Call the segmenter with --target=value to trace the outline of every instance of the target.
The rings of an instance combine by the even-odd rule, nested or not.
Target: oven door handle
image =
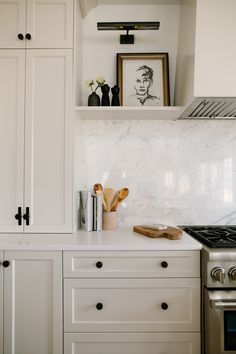
[[[234,301],[219,301],[211,300],[211,306],[216,309],[236,309],[236,302]]]

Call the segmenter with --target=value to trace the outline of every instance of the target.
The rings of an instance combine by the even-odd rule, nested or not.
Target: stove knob
[[[222,283],[222,285],[225,281],[225,275],[226,277],[225,270],[223,268],[219,267],[214,267],[216,268],[213,268],[211,272],[211,276],[214,281],[218,281]]]
[[[236,267],[231,267],[228,272],[229,279],[235,281],[236,281]]]

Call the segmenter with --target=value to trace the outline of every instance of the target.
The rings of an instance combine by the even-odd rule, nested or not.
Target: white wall
[[[144,222],[172,222],[178,224],[236,223],[236,121],[175,121],[77,121],[75,126],[80,137],[80,143],[78,143],[76,153],[80,152],[81,156],[76,165],[80,172],[78,179],[78,188],[91,188],[94,183],[101,182],[104,186],[117,188],[128,187],[130,191],[129,197],[119,210],[120,223],[132,225]]]
[[[151,5],[127,6],[106,5],[104,6],[99,6],[93,9],[82,22],[83,26],[83,47],[81,55],[77,60],[82,60],[83,65],[82,72],[82,104],[87,106],[87,98],[90,93],[89,89],[85,86],[85,80],[94,79],[99,76],[104,76],[108,84],[112,87],[116,82],[116,53],[128,53],[169,52],[169,58],[170,83],[171,101],[173,105],[173,101],[175,80],[175,73],[177,53],[180,10],[180,5]],[[120,45],[120,34],[125,34],[125,31],[97,31],[97,22],[107,22],[117,21],[160,21],[160,29],[157,31],[137,31],[129,32],[135,35],[135,45]],[[77,104],[81,104],[81,97],[77,97]]]
[[[75,190],[86,188],[91,189],[94,183],[101,182],[103,186],[117,189],[127,186],[131,193],[119,210],[120,224],[132,225],[144,222],[172,222],[176,224],[195,224],[236,223],[236,122],[232,121],[144,121],[83,121],[77,120],[75,124]],[[85,85],[85,80],[103,75],[111,87],[115,84],[116,70],[116,52],[169,52],[170,66],[171,97],[173,103],[180,11],[179,5],[141,6],[134,7],[113,5],[115,6],[99,6],[91,11],[82,23],[84,35],[81,47],[81,52],[77,59],[82,63],[82,93],[76,97],[77,104],[86,104],[89,91]],[[105,32],[97,31],[96,27],[97,21],[161,21],[160,31],[135,31],[135,45],[123,46],[119,44],[120,31]],[[183,94],[187,97],[192,96],[192,85],[184,86],[184,80],[192,75],[194,57],[192,31],[191,36],[187,36],[187,53],[180,50],[179,57],[183,63],[177,73],[176,100],[182,102]],[[185,32],[181,30],[179,40],[186,44]],[[192,6],[194,11],[194,1],[185,1],[186,5]],[[192,21],[194,12],[191,11],[192,17],[185,16],[185,20]],[[187,74],[182,75],[187,67]],[[181,11],[181,17],[186,12]]]

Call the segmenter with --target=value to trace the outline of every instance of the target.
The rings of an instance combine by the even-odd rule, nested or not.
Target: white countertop
[[[88,250],[111,250],[115,251],[124,250],[158,250],[162,251],[189,250],[200,250],[202,245],[184,232],[180,240],[169,240],[164,238],[152,239],[133,232],[131,227],[120,227],[116,230],[95,232],[90,232],[80,231],[74,234],[4,234],[0,235],[0,250]]]

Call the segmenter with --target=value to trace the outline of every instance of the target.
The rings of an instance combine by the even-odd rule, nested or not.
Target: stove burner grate
[[[182,229],[196,239],[206,245],[212,248],[231,248],[236,247],[236,226],[219,226],[213,226],[207,225],[209,226],[183,226]]]

